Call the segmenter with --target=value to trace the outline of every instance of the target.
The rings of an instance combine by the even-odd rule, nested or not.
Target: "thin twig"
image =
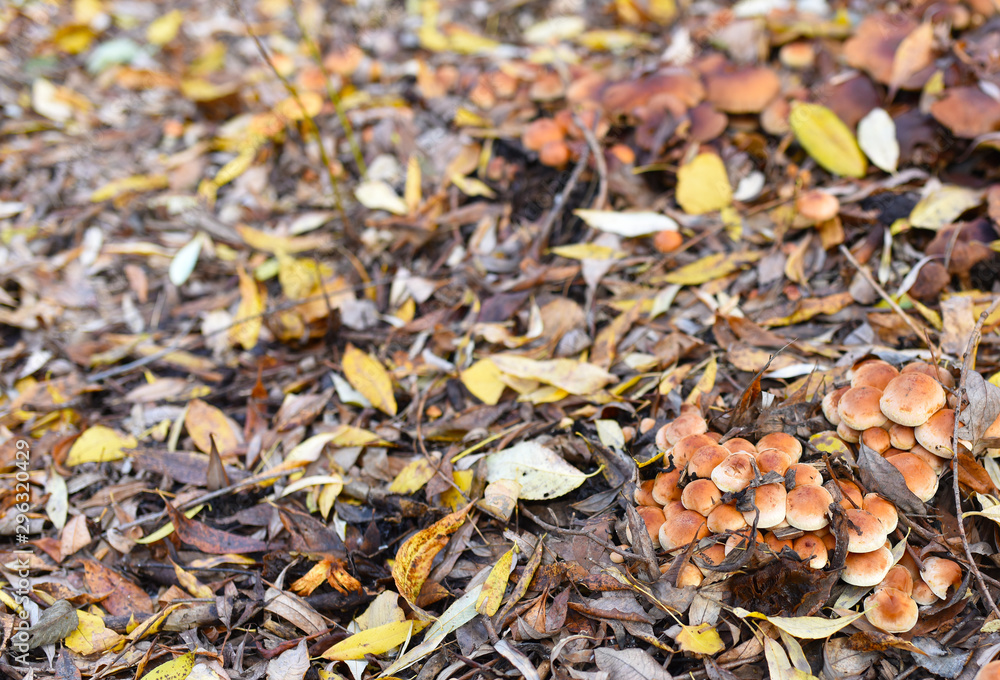
[[[532,256],[535,261],[540,261],[542,253],[547,247],[548,243],[555,221],[563,211],[571,193],[574,189],[584,168],[587,164],[590,152],[590,147],[586,146],[561,193],[555,197],[553,205],[541,226],[539,232],[532,249]]]
[[[171,354],[181,349],[187,340],[186,336],[194,327],[194,321],[190,321],[182,326],[177,339],[169,346],[151,354],[133,361],[92,375],[87,377],[87,383],[96,383],[126,373],[154,362]]]
[[[990,594],[972,554],[964,526],[962,512],[958,468],[959,436],[959,416],[965,403],[967,403],[967,377],[970,365],[975,360],[975,356],[984,323],[991,313],[1000,307],[1000,298],[998,298],[980,316],[970,336],[963,357],[961,373],[957,393],[957,400],[952,437],[952,449],[954,453],[952,460],[953,486],[958,530],[967,559],[980,591],[995,615],[1000,619],[1000,611]]]
[[[842,245],[838,249],[866,280],[880,296],[892,309],[916,334],[920,338],[924,340],[933,353],[935,349],[931,342],[929,332],[914,321],[885,290],[865,267],[857,261],[849,249]],[[941,351],[938,347],[936,354],[940,355]]]
[[[574,115],[574,119],[576,124],[582,131],[585,140],[591,151],[594,156],[595,163],[599,178],[599,184],[598,193],[592,204],[592,209],[597,210],[604,210],[606,206],[608,189],[607,166],[606,162],[594,132],[587,126],[579,115]]]
[[[521,512],[534,522],[547,531],[558,534],[585,537],[590,539],[599,545],[610,551],[618,554],[623,557],[643,561],[641,556],[629,551],[623,550],[601,539],[589,532],[581,530],[575,530],[562,528],[548,523],[538,517],[531,512],[521,503]]]

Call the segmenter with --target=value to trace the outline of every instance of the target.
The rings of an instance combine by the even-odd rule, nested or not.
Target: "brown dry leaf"
[[[890,100],[900,87],[918,73],[933,64],[934,58],[934,39],[933,26],[930,22],[925,21],[902,40],[897,49],[893,60],[890,81]]]
[[[189,519],[173,507],[169,502],[165,502],[166,510],[175,529],[176,535],[184,542],[195,547],[205,553],[222,555],[227,554],[241,554],[255,552],[261,552],[267,550],[267,544],[252,538],[214,529],[199,521]]]
[[[342,365],[345,377],[352,386],[368,399],[373,406],[390,415],[395,415],[397,411],[397,404],[394,396],[392,380],[385,368],[378,360],[349,343],[343,355]]]
[[[426,528],[418,532],[405,541],[397,551],[392,570],[393,578],[401,595],[415,608],[417,599],[431,571],[433,559],[447,543],[449,536],[459,529],[465,521],[470,505],[463,509],[450,514]]]
[[[226,415],[219,409],[199,399],[189,402],[184,422],[186,428],[196,447],[204,453],[208,453],[212,450],[213,442],[221,456],[228,458],[243,448],[242,436],[238,424]]]
[[[85,583],[92,594],[103,597],[102,605],[110,614],[125,616],[133,614],[151,614],[154,610],[153,601],[145,591],[130,580],[122,576],[117,572],[94,560],[86,559],[82,561],[85,569],[84,574]]]
[[[60,551],[63,558],[67,557],[74,554],[89,544],[92,540],[87,527],[87,517],[81,514],[73,517],[66,523],[61,534],[60,547]]]

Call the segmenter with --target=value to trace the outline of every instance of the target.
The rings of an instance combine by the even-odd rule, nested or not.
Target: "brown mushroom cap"
[[[844,386],[828,393],[821,399],[821,407],[824,415],[829,422],[835,426],[839,425],[841,421],[838,409],[840,399],[850,388],[850,386]]]
[[[811,68],[815,61],[815,49],[812,44],[808,42],[796,41],[784,45],[779,51],[779,58],[782,64],[791,69],[804,69]]]
[[[664,505],[662,509],[666,519],[669,519],[677,514],[686,510],[683,506],[682,502],[679,500],[671,501]]]
[[[756,444],[758,452],[771,448],[775,448],[783,451],[789,455],[793,464],[800,460],[803,450],[802,444],[793,436],[783,432],[774,432],[761,437]]]
[[[828,490],[821,486],[813,485],[796,486],[796,487],[786,495],[786,509],[785,518],[791,526],[804,531],[812,531],[820,529],[829,524],[828,514],[830,506],[835,501]]]
[[[863,495],[859,487],[854,482],[847,480],[830,480],[823,485],[836,500],[837,495],[834,492],[835,486],[839,488],[841,494],[844,498],[841,504],[844,509],[855,508],[861,508],[863,504]]]
[[[851,387],[842,397],[838,405],[838,411],[841,418],[841,423],[853,429],[861,431],[873,427],[880,427],[886,423],[887,419],[880,408],[880,400],[883,393],[876,388],[867,386]]]
[[[887,535],[885,528],[876,516],[864,510],[851,508],[844,511],[848,522],[847,528],[848,540],[848,551],[852,553],[866,553],[874,551],[884,546]],[[886,574],[882,574],[875,583],[881,580]]]
[[[522,136],[522,142],[525,147],[532,151],[540,151],[545,144],[555,141],[561,143],[564,138],[565,134],[564,130],[551,118],[540,118],[529,124],[525,129]]]
[[[878,589],[864,600],[865,612],[866,619],[875,627],[888,633],[904,633],[912,629],[918,621],[919,611],[917,603],[906,593],[896,588],[884,587]]]
[[[890,381],[883,392],[879,403],[883,414],[892,421],[899,424],[914,427],[924,424],[931,416],[946,405],[946,393],[938,381],[922,373],[911,371],[905,371]]]
[[[913,430],[916,441],[928,451],[939,456],[949,458],[954,457],[954,452],[952,448],[952,437],[954,432],[955,418],[955,410],[948,408],[943,408],[934,414],[924,423]]]
[[[714,534],[718,534],[740,530],[747,527],[746,521],[742,513],[732,504],[723,504],[714,508],[709,514],[707,518],[707,525],[709,530]]]
[[[832,219],[839,213],[840,203],[837,197],[823,190],[814,189],[801,193],[796,200],[796,211],[805,218],[816,222],[820,222]]]
[[[914,582],[911,597],[920,605],[930,605],[936,603],[939,599],[925,582],[921,578],[917,578]]]
[[[876,550],[864,553],[849,552],[846,558],[844,568],[841,574],[841,580],[851,585],[869,587],[877,585],[888,573],[892,566],[893,560],[891,551],[883,546],[879,546]]]
[[[770,550],[776,554],[780,553],[786,546],[789,550],[793,550],[793,541],[786,539],[779,539],[772,531],[768,531],[764,536],[764,543]]]
[[[776,527],[785,520],[786,500],[786,491],[783,484],[774,483],[760,486],[753,490],[754,503],[760,514],[757,524],[758,528],[763,529]],[[752,527],[756,512],[752,510],[742,513],[746,521]]]
[[[884,579],[880,582],[879,587],[889,587],[896,588],[904,592],[908,595],[912,592],[914,581],[910,572],[904,567],[897,564],[891,568],[889,572]]]
[[[690,435],[679,440],[669,451],[670,456],[672,457],[675,467],[682,469],[686,466],[692,456],[699,448],[716,443],[706,432],[701,434]]]
[[[911,450],[916,443],[914,428],[896,423],[892,423],[889,429],[890,443],[893,448],[904,450]]]
[[[676,444],[685,437],[696,434],[705,434],[708,430],[707,421],[699,415],[691,413],[681,415],[661,428],[656,437],[656,444],[662,450],[666,450]]]
[[[715,543],[708,547],[695,552],[694,556],[712,565],[718,565],[722,563],[726,556],[724,543]],[[711,570],[702,569],[703,574],[708,575]]]
[[[882,391],[891,380],[899,375],[900,371],[887,362],[875,359],[866,361],[854,367],[851,377],[851,387],[870,386]]]
[[[689,562],[682,566],[678,574],[676,585],[678,587],[696,587],[700,586],[704,578],[700,569],[695,565]]]
[[[637,505],[642,506],[660,506],[652,496],[652,489],[654,484],[654,480],[647,480],[642,482],[636,489],[634,493],[634,500]]]
[[[730,452],[735,453],[741,452],[754,454],[758,451],[755,445],[747,439],[739,437],[735,437],[720,443],[721,445],[727,448]]]
[[[682,489],[679,487],[679,483],[681,472],[678,468],[673,470],[661,472],[657,474],[651,491],[651,495],[655,502],[661,506],[666,505],[672,501],[681,500]]]
[[[645,524],[651,540],[657,541],[660,527],[665,521],[663,510],[657,507],[640,506],[636,508],[638,514]],[[626,526],[626,539],[630,544],[634,543],[630,528]]]
[[[891,444],[890,436],[888,431],[880,427],[870,428],[863,431],[860,438],[861,442],[878,453],[882,453],[890,448]]]
[[[950,588],[958,588],[962,584],[963,574],[961,566],[957,563],[951,560],[932,556],[924,559],[921,577],[933,593],[940,599],[946,599]]]
[[[748,538],[750,534],[750,527],[736,532],[729,536],[725,544],[724,549],[727,556],[734,550],[745,550],[749,549],[748,542]],[[761,532],[757,531],[755,539],[757,543],[762,543],[764,539]]]
[[[1000,660],[992,661],[982,666],[977,673],[974,680],[1000,680]]]
[[[739,492],[746,488],[754,480],[754,459],[751,454],[743,452],[731,453],[728,457],[715,467],[711,473],[711,479],[721,491],[729,493]]]
[[[722,493],[710,479],[698,479],[689,483],[683,490],[681,499],[682,503],[687,510],[692,510],[706,517],[716,507],[721,504]]]
[[[887,534],[892,532],[897,528],[898,520],[898,514],[894,504],[875,493],[870,493],[864,496],[862,505],[862,509],[874,515],[882,524]]]
[[[703,516],[696,512],[688,510],[682,510],[671,517],[667,517],[666,521],[661,525],[658,537],[662,548],[669,551],[708,536],[709,532]]]
[[[841,421],[837,426],[836,433],[839,438],[848,443],[859,443],[862,432],[849,427],[845,422]]]
[[[934,497],[938,488],[938,477],[927,463],[913,453],[907,452],[891,456],[886,459],[901,472],[909,490],[923,502],[927,502]]]
[[[785,474],[786,480],[786,487],[795,488],[800,486],[811,485],[823,486],[822,476],[820,472],[811,465],[803,463],[798,463],[789,467]]]
[[[952,389],[955,385],[954,377],[948,369],[942,366],[938,366],[920,361],[916,361],[908,364],[901,369],[901,373],[908,373],[913,372],[922,373],[930,377],[935,379],[947,388]]]
[[[774,448],[768,448],[759,451],[756,457],[757,466],[762,475],[771,471],[783,476],[792,463],[791,457],[784,451]]]
[[[812,569],[822,569],[827,565],[829,557],[829,552],[822,538],[812,533],[807,533],[794,540],[793,545],[793,549]]]
[[[820,537],[821,539],[828,550],[828,552],[833,552],[836,547],[836,537],[833,533],[829,533]]]
[[[915,455],[925,462],[934,471],[935,475],[941,475],[943,471],[949,467],[950,458],[946,458],[933,454],[922,446],[918,444],[909,449],[909,453]],[[887,459],[892,456],[888,451],[884,454]],[[896,453],[902,453],[905,451],[896,451]]]
[[[706,75],[706,99],[718,109],[728,113],[758,113],[780,92],[780,80],[773,70],[765,67],[748,67],[730,71],[720,71]]]
[[[726,460],[731,453],[725,448],[717,444],[712,444],[701,447],[697,450],[688,462],[687,469],[689,475],[693,475],[705,479],[710,478],[712,473],[715,468]]]

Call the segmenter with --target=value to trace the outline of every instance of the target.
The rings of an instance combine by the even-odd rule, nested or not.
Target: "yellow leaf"
[[[169,522],[159,529],[147,536],[136,540],[135,542],[144,545],[154,543],[168,536],[174,532],[175,528],[172,522]],[[189,520],[200,512],[206,505],[201,504],[185,511],[183,513]]]
[[[390,485],[389,493],[406,495],[414,493],[424,486],[435,474],[437,470],[436,463],[428,458],[421,457],[414,460],[401,470]]]
[[[418,621],[398,621],[375,627],[355,634],[327,649],[321,656],[326,659],[337,661],[364,659],[366,654],[380,655],[406,642],[411,636],[424,628],[429,623]]]
[[[165,663],[143,676],[143,680],[185,680],[190,674],[195,664],[195,656],[194,652],[188,652]]]
[[[124,642],[124,637],[106,627],[101,617],[78,609],[79,623],[77,629],[64,639],[64,643],[70,650],[84,656],[101,653],[120,647]]]
[[[592,364],[565,358],[560,359],[540,361],[517,355],[506,354],[492,356],[491,360],[501,372],[517,378],[535,380],[557,387],[571,394],[586,396],[596,392],[617,379],[614,375]]]
[[[554,247],[549,250],[550,253],[569,259],[582,260],[599,260],[620,259],[626,255],[626,253],[617,249],[592,243],[579,243]]]
[[[468,511],[468,507],[450,514],[426,528],[418,532],[405,541],[397,551],[392,568],[392,573],[398,592],[416,609],[415,602],[431,570],[434,558],[447,543],[449,536],[457,530],[464,523]]]
[[[576,38],[576,42],[591,50],[598,51],[608,51],[617,52],[633,46],[640,47],[646,45],[649,41],[649,36],[622,29],[604,29],[587,31]]]
[[[981,204],[984,196],[983,191],[954,185],[944,185],[933,191],[920,200],[911,212],[909,221],[912,226],[927,229],[938,230],[953,223],[961,214]]]
[[[115,198],[128,192],[137,193],[158,190],[168,186],[168,178],[164,175],[136,175],[107,183],[92,193],[90,200],[95,203]]]
[[[71,54],[78,54],[88,49],[96,34],[89,26],[82,24],[71,24],[61,27],[52,35],[52,42],[62,50]]]
[[[475,33],[456,25],[447,26],[446,33],[451,50],[460,54],[473,55],[491,52],[501,45],[498,42]]]
[[[853,614],[835,619],[828,619],[812,616],[792,617],[768,616],[758,612],[753,612],[737,607],[734,612],[737,616],[763,619],[794,637],[802,639],[826,639],[861,617],[863,612]]]
[[[397,415],[397,404],[394,397],[392,380],[383,366],[378,360],[352,345],[348,344],[343,357],[342,366],[346,378],[350,384],[371,402],[374,407],[390,415]]]
[[[90,462],[109,462],[125,458],[125,449],[135,449],[139,444],[134,436],[121,434],[110,428],[102,425],[96,425],[87,429],[73,444],[67,456],[66,465],[73,466]]]
[[[729,275],[744,266],[756,261],[761,257],[761,253],[756,251],[750,251],[743,253],[715,253],[677,269],[662,278],[667,283],[686,285],[699,285]]]
[[[459,127],[491,127],[490,121],[470,110],[461,106],[456,112],[453,118],[454,124]]]
[[[484,584],[476,603],[476,611],[490,618],[499,610],[512,568],[514,556],[514,548],[510,548],[498,561],[492,569]]]
[[[315,260],[308,258],[294,258],[279,251],[277,258],[279,263],[278,280],[286,297],[292,300],[304,299],[319,289],[320,276],[319,267]]]
[[[288,97],[278,103],[272,111],[285,121],[300,121],[307,118],[314,118],[320,114],[325,100],[318,92],[310,91],[299,92],[298,97]]]
[[[396,194],[393,188],[386,182],[382,180],[367,180],[358,184],[355,190],[355,197],[363,206],[372,210],[383,210],[398,215],[406,215],[408,210],[406,202]]]
[[[701,377],[685,401],[685,403],[697,405],[701,396],[710,392],[714,386],[716,381],[718,364],[715,355],[709,361]]]
[[[677,636],[676,641],[682,650],[704,655],[713,655],[723,650],[724,645],[716,629],[707,623],[703,623],[696,627],[692,626],[682,625],[682,630]]]
[[[263,314],[266,304],[266,292],[262,286],[241,267],[238,271],[239,282],[240,300],[233,323],[229,331],[230,343],[241,345],[246,351],[254,348],[257,344],[263,323]]]
[[[73,15],[76,22],[82,24],[89,24],[106,11],[101,0],[73,0]]]
[[[495,198],[496,194],[488,185],[477,179],[456,174],[449,178],[456,187],[465,194],[470,197],[476,197],[483,196],[489,198]]]
[[[416,154],[412,154],[409,159],[407,165],[407,171],[404,192],[404,201],[410,213],[415,212],[419,206],[422,200],[422,174],[420,165]]]
[[[364,446],[379,441],[379,436],[366,430],[353,426],[341,424],[334,431],[313,436],[298,444],[290,451],[283,464],[290,468],[301,466],[316,461],[326,445],[331,444],[336,447],[347,447]]]
[[[468,502],[468,498],[471,492],[471,487],[474,476],[474,470],[457,470],[452,473],[453,480],[457,488],[451,487],[441,494],[440,501],[442,505],[449,507],[455,512],[460,506]]]
[[[842,439],[833,431],[821,431],[810,436],[809,442],[820,451],[834,456],[838,455],[848,457],[850,456],[850,449]]]
[[[842,292],[818,298],[806,298],[799,301],[794,312],[786,316],[780,317],[776,316],[757,321],[760,326],[785,326],[800,323],[821,314],[835,314],[854,302],[849,292]]]
[[[161,629],[164,623],[171,613],[180,608],[182,604],[172,604],[167,606],[152,617],[148,618],[134,626],[129,625],[128,639],[134,642],[155,634]]]
[[[800,144],[817,163],[831,173],[851,177],[863,177],[867,170],[867,162],[852,132],[835,113],[826,107],[819,104],[793,102],[789,120],[790,126]]]
[[[183,15],[181,11],[176,9],[156,19],[148,26],[146,34],[147,41],[153,45],[162,46],[172,41],[176,37],[183,22]]]
[[[325,234],[314,234],[296,237],[279,236],[265,232],[243,225],[236,225],[236,230],[244,242],[252,248],[263,252],[292,254],[322,247],[327,247],[329,237]]]
[[[719,156],[707,152],[698,155],[688,163],[679,168],[677,175],[676,200],[685,212],[692,215],[697,215],[720,210],[732,203],[732,188],[728,178],[724,164]]]
[[[214,598],[214,591],[210,588],[202,583],[192,574],[186,571],[175,563],[173,563],[175,574],[181,586],[196,598]]]
[[[242,438],[239,432],[239,426],[219,409],[199,399],[194,399],[188,403],[184,424],[196,447],[204,453],[210,453],[212,446],[212,437],[214,437],[215,445],[220,455],[225,456],[232,454],[239,450],[242,445]]]

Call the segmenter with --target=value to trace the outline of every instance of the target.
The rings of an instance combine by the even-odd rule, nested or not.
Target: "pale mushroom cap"
[[[779,52],[779,58],[782,64],[791,69],[804,69],[812,67],[815,60],[815,50],[812,44],[807,42],[793,42],[782,46]]]
[[[739,437],[735,437],[720,443],[731,452],[736,453],[741,452],[755,454],[757,450],[755,445],[747,439]]]
[[[886,423],[887,418],[879,407],[883,392],[876,388],[867,386],[860,386],[849,389],[842,397],[838,405],[838,410],[842,423],[853,429],[861,431],[873,427],[880,427]]]
[[[808,566],[814,569],[822,569],[827,565],[829,557],[829,552],[822,538],[811,533],[807,533],[793,541],[793,550],[798,554],[800,558],[807,561]]]
[[[963,574],[961,566],[957,563],[951,560],[932,556],[927,558],[923,562],[923,569],[920,576],[930,589],[938,598],[943,599],[947,597],[949,588],[958,588],[963,580]]]
[[[711,479],[720,490],[731,493],[742,491],[754,480],[754,460],[751,454],[743,452],[730,453],[730,455],[712,470]]]
[[[831,494],[836,499],[836,495],[834,491],[835,486],[839,488],[841,495],[845,497],[842,504],[845,509],[852,508],[861,508],[863,504],[863,495],[859,487],[853,482],[849,480],[829,480],[823,485]]]
[[[860,440],[864,444],[878,453],[882,453],[890,448],[891,444],[889,432],[880,427],[870,428],[863,431]]]
[[[837,426],[836,431],[837,436],[847,443],[857,443],[860,441],[861,431],[849,427],[845,422],[841,421]]]
[[[848,522],[847,528],[848,540],[848,551],[852,553],[868,553],[884,547],[887,535],[885,528],[877,517],[867,511],[858,509],[849,509],[844,511]],[[878,580],[882,579],[885,574],[881,575]]]
[[[946,405],[946,395],[944,389],[938,381],[925,374],[913,371],[908,372],[904,371],[890,382],[883,391],[879,404],[883,414],[893,422],[912,427],[916,427],[923,424],[935,413]]]
[[[916,443],[913,427],[901,425],[897,423],[892,423],[889,429],[890,443],[893,448],[904,450],[911,450]]]
[[[935,455],[917,443],[908,452],[915,455],[925,462],[933,470],[936,475],[940,476],[945,469],[949,467],[949,463],[951,459]],[[891,455],[887,452],[884,456],[888,459]],[[898,453],[904,453],[904,451],[898,451]]]
[[[729,536],[725,544],[725,555],[729,555],[733,550],[740,549],[745,550],[749,548],[747,541],[751,530],[748,527],[747,529],[736,532]],[[756,543],[762,543],[764,539],[760,531],[756,531]]]
[[[687,465],[693,455],[699,448],[716,443],[707,433],[702,433],[685,437],[678,441],[669,452],[674,462],[675,467],[682,469]]]
[[[658,537],[661,547],[665,550],[672,550],[698,539],[706,537],[709,533],[703,516],[690,510],[683,510],[670,517],[661,525]]]
[[[680,500],[681,496],[682,490],[678,485],[681,473],[679,469],[661,472],[656,475],[651,491],[652,498],[661,506],[666,505],[672,501]]]
[[[709,530],[714,534],[718,534],[736,531],[746,528],[748,526],[742,513],[732,504],[724,504],[718,506],[711,511],[707,518],[707,525]]]
[[[792,463],[791,457],[784,451],[774,448],[768,448],[759,451],[756,457],[758,468],[762,475],[768,472],[774,472],[783,476]]]
[[[934,497],[938,488],[938,478],[931,467],[923,460],[913,453],[908,452],[894,455],[886,459],[901,472],[909,490],[923,502],[927,502]]]
[[[948,408],[943,408],[934,414],[922,425],[915,427],[914,434],[916,441],[928,451],[939,456],[949,458],[954,457],[954,452],[952,448],[952,437],[954,432],[955,418],[955,410]]]
[[[826,394],[821,401],[821,407],[824,415],[829,422],[834,426],[838,426],[841,421],[838,409],[840,399],[850,388],[850,386],[844,386]]]
[[[715,468],[726,460],[731,453],[725,448],[715,443],[701,447],[697,450],[688,462],[687,469],[688,474],[701,478],[709,479],[712,473]]]
[[[652,496],[652,491],[654,484],[654,480],[645,480],[636,489],[634,495],[635,504],[642,506],[654,506],[659,507],[660,505]]]
[[[644,434],[650,430],[655,427],[656,423],[655,419],[647,417],[640,419],[639,429],[640,433]]]
[[[894,505],[889,501],[874,493],[870,493],[865,495],[863,500],[862,509],[874,515],[881,523],[887,534],[892,532],[897,528],[898,522],[898,513]]]
[[[889,587],[896,588],[909,595],[912,591],[914,582],[911,574],[906,568],[897,564],[891,568],[889,572],[884,579],[880,582],[879,587]]]
[[[916,625],[919,615],[919,609],[917,603],[906,593],[898,589],[890,587],[884,587],[878,589],[864,600],[865,612],[866,619],[875,627],[888,633],[906,633]]]
[[[939,599],[925,582],[920,578],[914,580],[913,588],[911,592],[911,597],[920,605],[930,605],[936,603]]]
[[[683,490],[681,499],[682,503],[687,510],[692,510],[706,517],[716,507],[721,504],[722,493],[710,479],[698,479],[689,483]]]
[[[954,388],[955,384],[954,377],[948,369],[942,366],[931,365],[925,362],[917,361],[906,365],[901,369],[901,373],[908,373],[915,372],[922,373],[936,380],[949,389]]]
[[[839,213],[840,203],[836,196],[818,189],[814,189],[802,193],[796,200],[796,208],[799,214],[809,220],[820,222],[832,219]]]
[[[792,475],[793,484],[790,485],[794,488],[807,485],[813,485],[822,486],[822,474],[811,465],[803,463],[798,463],[789,467],[786,473],[786,486],[789,485],[789,475]]]
[[[764,543],[770,550],[776,554],[780,553],[786,546],[789,550],[793,550],[793,543],[791,540],[783,539],[779,539],[772,531],[768,531],[764,536]]]
[[[683,438],[695,434],[705,434],[708,430],[707,421],[699,415],[691,413],[681,415],[670,423],[666,424],[657,434],[656,443],[663,450],[675,445]],[[661,446],[661,433],[662,441],[667,446]]]
[[[760,530],[775,527],[785,520],[786,498],[786,491],[784,485],[775,483],[761,486],[754,489],[754,502],[760,513],[757,525]],[[756,512],[751,510],[743,513],[746,522],[752,526]]]
[[[852,387],[867,385],[879,389],[881,392],[891,380],[900,374],[899,370],[887,362],[880,360],[870,360],[862,363],[855,367],[852,372],[851,383]]]
[[[812,531],[820,529],[829,524],[828,514],[830,506],[835,501],[828,490],[821,486],[813,485],[798,486],[786,495],[786,519],[791,526],[804,531]]]
[[[888,573],[892,566],[893,559],[891,551],[883,546],[879,546],[876,550],[865,553],[859,553],[849,552],[846,558],[844,568],[841,574],[841,580],[851,585],[869,587],[877,585]]]
[[[762,451],[769,448],[775,448],[783,451],[789,455],[792,463],[796,463],[800,460],[803,450],[802,444],[793,436],[783,432],[775,432],[766,435],[760,438],[757,443],[757,448],[758,452]]]

